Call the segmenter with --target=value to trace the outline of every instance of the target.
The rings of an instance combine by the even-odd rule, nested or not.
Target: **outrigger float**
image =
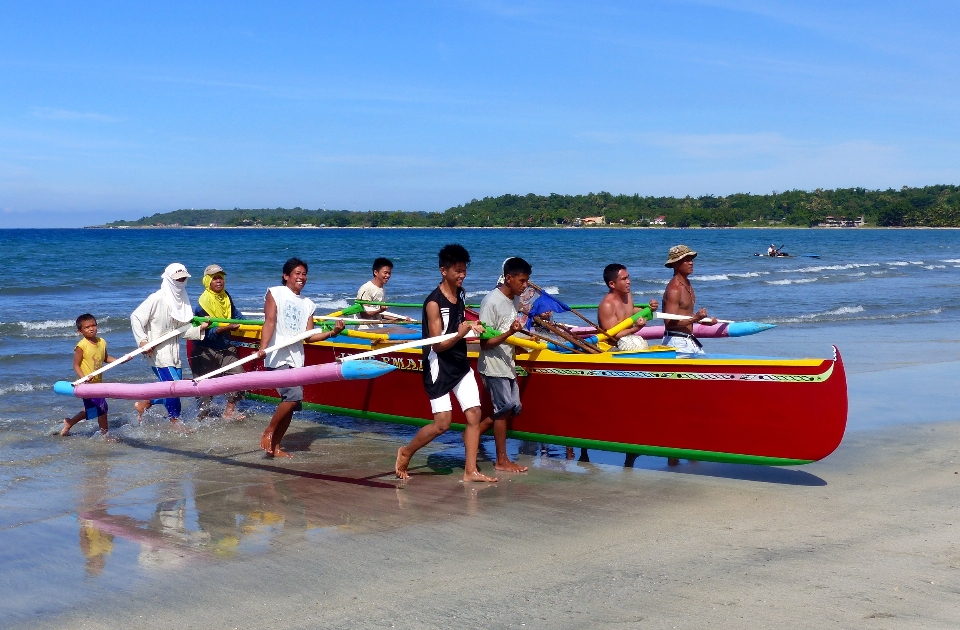
[[[845,370],[836,346],[831,359],[786,359],[722,356],[680,359],[672,349],[654,345],[649,352],[577,354],[539,342],[511,337],[517,341],[517,372],[523,412],[511,420],[508,435],[515,439],[636,454],[722,462],[768,465],[800,465],[820,460],[835,450],[844,435],[848,407]],[[306,365],[334,365],[373,348],[387,351],[376,358],[397,368],[377,379],[306,385],[303,407],[333,414],[422,427],[433,420],[422,383],[423,353],[420,348],[388,350],[390,345],[414,334],[347,330],[347,336],[305,345]],[[259,333],[257,325],[246,325],[231,334],[243,355],[253,352]],[[278,403],[277,391],[266,387],[252,391],[253,398]],[[454,428],[462,431],[465,418],[455,405]],[[475,370],[479,346],[470,343],[469,358]],[[490,412],[490,401],[481,387],[484,415]],[[261,361],[248,364],[250,370],[263,370]]]

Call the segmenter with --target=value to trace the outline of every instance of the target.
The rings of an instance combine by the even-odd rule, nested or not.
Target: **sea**
[[[153,565],[171,560],[168,546],[183,554],[210,544],[191,459],[208,454],[210,467],[224,463],[219,457],[260,457],[254,441],[273,408],[254,401],[241,402],[245,427],[224,424],[198,425],[193,401],[185,401],[184,420],[194,433],[172,433],[160,410],[152,410],[140,426],[130,401],[110,401],[111,432],[122,441],[105,445],[92,421],[79,423],[69,439],[57,436],[63,418],[81,410],[80,401],[53,393],[54,381],[75,379],[71,366],[78,314],[93,313],[114,357],[134,348],[128,316],[144,298],[159,288],[162,270],[171,262],[184,263],[192,275],[186,287],[195,305],[204,267],[215,262],[226,271],[227,289],[242,311],[261,311],[265,289],[280,282],[283,262],[295,256],[309,263],[306,293],[324,313],[348,306],[360,285],[370,278],[372,260],[382,255],[394,261],[393,276],[386,288],[388,301],[419,303],[439,282],[437,251],[447,243],[461,243],[473,258],[464,284],[469,302],[478,302],[494,287],[504,258],[520,255],[533,265],[532,280],[568,304],[595,304],[606,293],[601,270],[612,261],[628,266],[637,303],[660,298],[672,272],[663,266],[670,247],[683,243],[698,253],[692,278],[699,306],[721,319],[774,323],[776,328],[747,338],[704,340],[708,352],[787,357],[832,356],[836,345],[846,361],[851,402],[849,430],[872,430],[889,423],[954,419],[960,401],[936,365],[960,360],[960,337],[955,330],[960,310],[960,230],[825,229],[323,229],[156,229],[0,230],[7,271],[0,276],[0,562],[0,595],[18,591],[20,582],[38,589],[0,606],[15,619],[55,612],[84,597],[80,582],[69,588],[46,586],[49,576],[36,573],[30,557],[48,554],[60,585],[82,578],[102,580],[101,588],[123,588],[130,575],[149,576]],[[347,440],[357,434],[398,445],[409,439],[413,429],[305,411],[295,421]],[[533,465],[550,466],[567,461],[565,448],[510,442],[511,454],[537,455]],[[436,445],[439,468],[463,466],[460,435],[448,434]],[[138,359],[107,372],[109,381],[152,382],[148,365]],[[98,534],[80,514],[85,504],[107,505],[115,529]],[[595,465],[623,466],[623,455],[590,452]],[[772,244],[797,257],[758,257]],[[664,466],[660,458],[641,458],[636,466]],[[125,538],[118,523],[136,523]],[[150,485],[175,476],[179,485]],[[713,469],[737,477],[730,464]],[[483,438],[488,463],[493,441]],[[419,309],[390,309],[419,317]],[[573,461],[568,472],[584,471]],[[108,537],[112,553],[101,549]],[[892,379],[903,387],[891,392]]]

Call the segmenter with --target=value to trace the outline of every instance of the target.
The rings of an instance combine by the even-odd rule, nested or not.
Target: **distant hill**
[[[806,191],[796,190],[760,195],[740,193],[727,196],[673,197],[643,197],[639,195],[614,195],[604,192],[581,195],[507,195],[483,198],[439,212],[312,210],[300,208],[201,210],[181,210],[144,217],[136,221],[113,221],[106,226],[217,226],[230,227],[253,226],[291,227],[305,226],[352,227],[529,227],[586,224],[587,217],[602,217],[605,225],[665,225],[674,227],[768,225],[816,226],[830,217],[853,220],[863,215],[868,223],[884,226],[960,227],[960,186],[937,185],[918,188],[906,187],[882,191],[859,188]]]

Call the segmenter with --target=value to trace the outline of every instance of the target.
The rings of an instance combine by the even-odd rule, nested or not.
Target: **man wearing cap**
[[[240,324],[235,323],[224,326],[211,326],[204,339],[193,342],[188,359],[194,376],[201,376],[236,362],[240,359],[236,348],[230,340],[230,332],[238,329]],[[225,277],[226,273],[222,267],[213,263],[205,268],[202,280],[205,290],[198,300],[198,305],[194,311],[195,316],[219,319],[244,319],[225,288]],[[236,405],[243,397],[243,392],[229,392],[227,396],[227,403],[222,417],[226,420],[239,420],[244,417],[236,412]],[[212,397],[201,397],[200,402],[198,420],[207,416],[211,410]],[[244,371],[241,365],[222,373],[222,375],[242,374]]]
[[[161,287],[140,304],[130,317],[133,334],[137,343],[140,347],[192,321],[193,313],[185,287],[187,278],[191,277],[183,264],[171,263],[163,272]],[[174,337],[143,353],[159,381],[172,381],[182,379],[179,337]],[[142,414],[154,404],[164,403],[172,424],[179,424],[181,406],[179,397],[162,399],[137,401],[135,407],[138,413],[138,421],[142,419]],[[199,326],[190,327],[182,337],[195,341],[202,339],[209,325],[205,322]]]
[[[665,334],[662,343],[675,348],[678,354],[687,355],[700,355],[705,354],[701,344],[693,334],[693,324],[708,318],[706,309],[702,308],[694,314],[695,294],[689,280],[694,268],[694,259],[698,254],[683,244],[672,247],[669,251],[665,267],[672,268],[674,273],[664,292],[663,309],[665,313],[689,316],[681,320],[665,320]]]

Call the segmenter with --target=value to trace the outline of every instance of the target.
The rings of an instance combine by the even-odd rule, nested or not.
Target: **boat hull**
[[[517,357],[519,387],[524,411],[509,422],[509,436],[519,439],[631,453],[715,461],[775,465],[805,464],[826,457],[839,445],[845,430],[847,415],[847,389],[842,359],[834,347],[834,359],[775,360],[771,359],[616,359],[609,355],[564,355],[545,351]],[[408,425],[425,425],[432,420],[429,402],[422,383],[422,352],[414,350],[384,354],[377,358],[398,369],[377,379],[307,385],[304,394],[305,407],[332,413]],[[370,345],[324,342],[305,345],[307,364],[328,363],[370,349]],[[465,420],[461,410],[454,408],[454,427],[462,429]],[[275,390],[256,390],[254,394],[268,400],[277,399]],[[483,413],[490,414],[490,402],[481,386]],[[476,353],[469,353],[476,370]]]

